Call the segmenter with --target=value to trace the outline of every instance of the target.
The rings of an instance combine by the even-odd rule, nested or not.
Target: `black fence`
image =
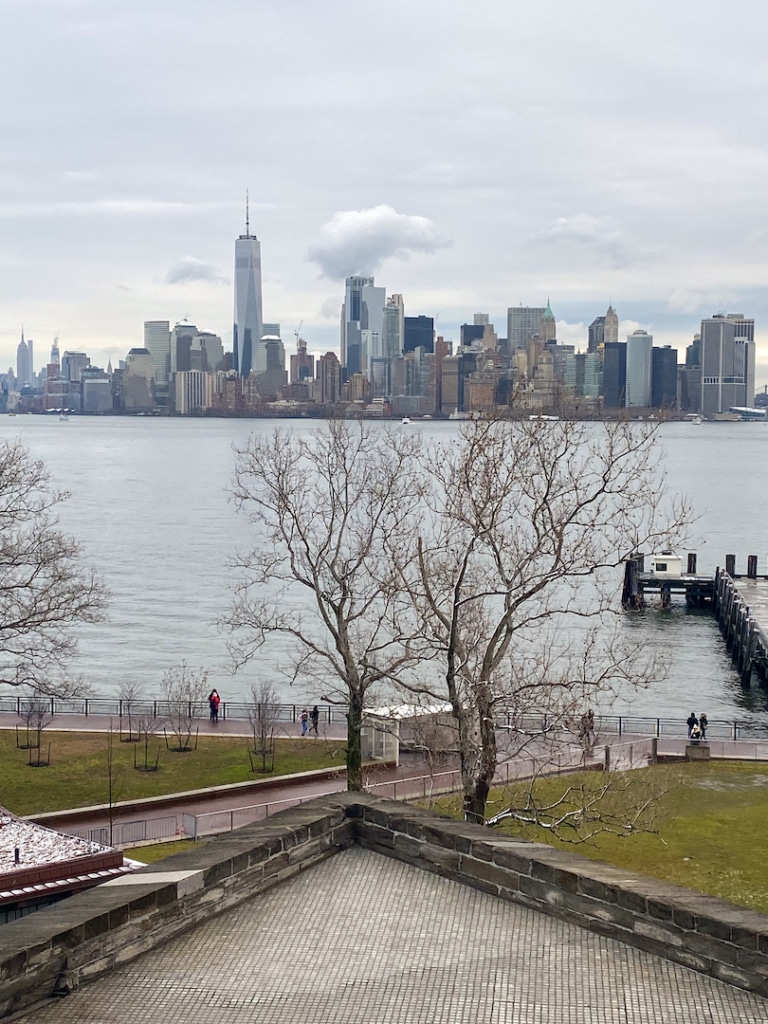
[[[87,697],[75,698],[35,697],[7,694],[0,696],[0,712],[12,713],[24,718],[31,714],[48,713],[53,717],[65,715],[100,716],[124,720],[130,716],[134,718],[166,719],[180,710],[178,704],[160,699],[129,700],[105,697]],[[685,735],[687,730],[685,719],[639,716],[595,715],[595,731],[604,735],[676,736]],[[734,740],[768,738],[768,724],[745,720],[720,720],[710,717],[707,737]],[[578,732],[578,719],[571,723],[559,718],[549,721],[546,716],[531,715],[517,716],[500,713],[497,720],[498,728],[531,732],[548,732],[563,728]],[[255,703],[226,701],[219,705],[219,719],[248,722],[258,712]],[[276,723],[297,724],[306,704],[270,704],[270,719]],[[320,724],[345,724],[345,706],[320,704]],[[183,711],[195,718],[206,719],[210,716],[207,700],[186,703]]]

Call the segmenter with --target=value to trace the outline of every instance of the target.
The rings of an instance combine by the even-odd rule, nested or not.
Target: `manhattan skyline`
[[[390,291],[404,294],[407,310],[437,318],[436,332],[457,340],[459,325],[484,309],[503,337],[508,306],[552,303],[558,318],[558,339],[586,348],[588,325],[612,303],[621,317],[621,337],[641,328],[682,352],[702,318],[718,311],[746,310],[757,322],[757,383],[768,381],[768,346],[760,337],[768,316],[768,232],[764,212],[768,156],[761,89],[768,18],[757,2],[672,9],[653,1],[631,12],[597,0],[574,6],[558,0],[534,10],[508,10],[497,4],[388,4],[386,17],[333,0],[327,4],[224,1],[215,13],[170,0],[159,9],[145,1],[3,0],[4,152],[0,165],[0,369],[14,364],[22,325],[36,344],[36,364],[58,334],[62,350],[86,350],[95,363],[116,362],[141,341],[144,320],[188,318],[232,345],[232,239],[242,231],[244,191],[250,187],[252,228],[262,244],[264,317],[291,338],[298,323],[311,351],[337,351],[345,276],[372,275]],[[723,38],[739,39],[738,76],[722,57]],[[188,74],[194,62],[205,66],[205,75]],[[258,60],[249,51],[259,37]]]

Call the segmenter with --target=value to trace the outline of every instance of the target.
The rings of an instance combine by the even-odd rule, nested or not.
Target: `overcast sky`
[[[95,363],[114,362],[142,343],[144,319],[190,320],[232,342],[233,239],[244,230],[244,192],[251,189],[251,227],[262,243],[264,318],[280,322],[289,352],[299,323],[312,351],[336,348],[344,275],[371,271],[388,292],[402,292],[408,314],[439,315],[437,332],[453,338],[475,311],[487,311],[504,335],[507,306],[552,303],[561,339],[586,347],[586,325],[612,301],[626,330],[643,325],[659,343],[685,348],[703,315],[738,310],[758,320],[758,383],[768,383],[768,129],[767,7],[756,0],[644,0],[540,0],[536,5],[496,0],[216,0],[0,0],[0,369],[13,365],[21,328],[35,340],[36,369],[43,364],[57,331],[61,349],[85,349]]]

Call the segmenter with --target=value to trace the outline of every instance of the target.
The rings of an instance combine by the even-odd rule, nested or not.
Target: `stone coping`
[[[0,1016],[11,1014],[55,994],[62,994],[291,877],[356,842],[374,850],[627,943],[745,989],[768,996],[768,916],[573,854],[437,815],[426,810],[364,794],[342,793],[321,797],[172,856],[155,865],[112,880],[0,928]]]

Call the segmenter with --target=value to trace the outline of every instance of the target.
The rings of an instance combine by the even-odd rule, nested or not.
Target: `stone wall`
[[[476,826],[454,821],[413,807],[360,794],[337,794],[312,801],[188,850],[127,876],[121,877],[0,928],[0,1016],[10,1014],[58,992],[64,992],[98,976],[330,856],[354,842],[492,894],[556,916],[738,986],[768,996],[768,917],[703,895]]]
[[[394,802],[362,798],[350,812],[359,816],[358,840],[369,848],[457,880],[491,894],[523,904],[743,988],[768,996],[768,916],[727,902],[562,851],[474,826],[439,818],[427,812]]]
[[[119,877],[0,928],[0,1017],[10,1014],[52,995],[65,992],[122,964],[213,916],[281,882],[354,842],[354,822],[346,814],[344,793],[289,809],[263,823],[250,825],[135,872]]]

